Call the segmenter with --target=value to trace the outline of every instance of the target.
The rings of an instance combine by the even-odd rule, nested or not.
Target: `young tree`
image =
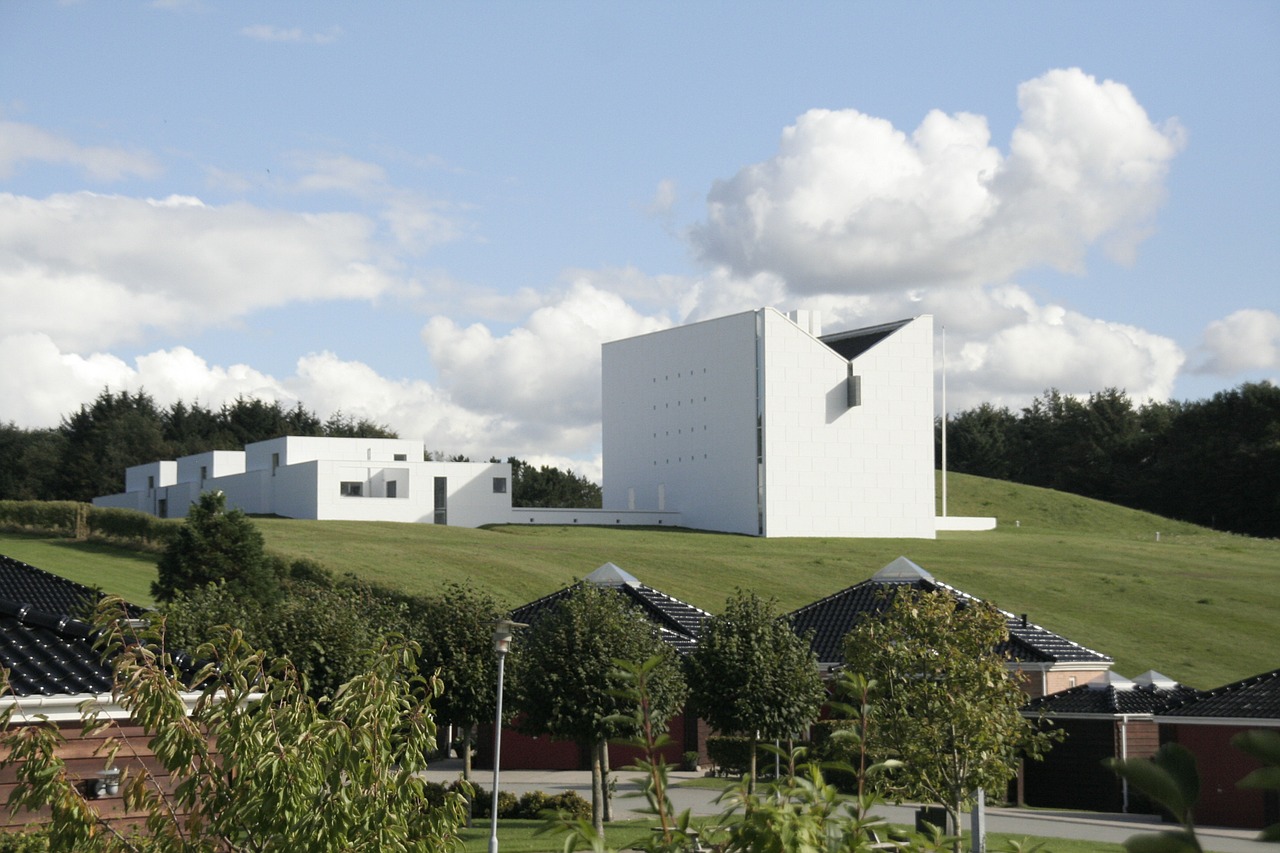
[[[749,786],[756,777],[756,742],[761,739],[788,738],[798,734],[818,716],[824,693],[814,653],[777,612],[776,601],[739,590],[726,604],[724,612],[707,620],[700,632],[698,646],[687,661],[693,706],[720,733],[745,735],[752,739]]]
[[[903,590],[884,613],[857,624],[844,640],[847,669],[865,676],[875,685],[876,725],[869,735],[873,755],[901,759],[902,767],[884,778],[888,794],[931,801],[944,806],[952,829],[959,826],[960,813],[972,802],[977,789],[1001,790],[1015,774],[1021,753],[1037,755],[1054,739],[1018,713],[1025,699],[998,650],[1008,637],[1005,617],[987,602],[961,601],[944,592],[922,594]]]
[[[440,594],[427,598],[418,598],[408,602],[408,617],[411,635],[422,645],[421,663],[424,673],[439,670],[445,686],[437,704],[440,720],[461,727],[463,746],[463,778],[470,780],[474,738],[477,724],[493,720],[496,702],[497,661],[493,645],[493,624],[503,614],[493,597],[468,585],[450,582]],[[504,685],[515,694],[516,686],[513,678],[507,678]]]
[[[664,727],[682,706],[687,691],[674,650],[659,638],[655,627],[619,594],[584,583],[531,626],[514,643],[513,668],[519,675],[515,707],[524,714],[520,726],[525,732],[574,741],[592,753],[593,824],[602,838],[606,807],[605,768],[608,740],[639,736],[631,703],[618,695],[627,681],[615,663],[620,660],[641,661],[659,658],[648,678],[651,718]]]
[[[68,774],[60,752],[62,733],[52,725],[6,726],[13,707],[4,710],[1,767],[13,767],[17,784],[9,799],[9,807],[48,808],[51,849],[85,851],[309,850],[443,851],[455,848],[464,803],[459,795],[449,794],[442,808],[428,807],[422,771],[437,734],[428,703],[441,686],[418,675],[413,645],[392,641],[371,654],[364,672],[343,686],[325,710],[307,695],[288,661],[269,663],[265,654],[248,648],[239,632],[228,632],[218,644],[200,648],[196,657],[209,662],[188,676],[167,649],[163,623],[136,636],[122,619],[119,599],[104,604],[98,622],[114,660],[114,698],[145,732],[155,756],[119,780],[128,809],[144,818],[147,836],[140,845],[118,832]],[[103,747],[119,759],[129,755],[131,741],[124,731]],[[188,716],[182,698],[187,677],[200,697]],[[85,724],[91,729],[117,726],[85,709]],[[167,783],[150,774],[155,763],[170,777]]]
[[[225,495],[220,492],[205,492],[191,508],[185,522],[158,561],[158,579],[152,583],[152,594],[160,601],[171,601],[177,591],[188,591],[222,579],[233,596],[263,602],[273,601],[278,595],[280,579],[277,565],[266,555],[263,536],[244,512],[237,510],[227,511]]]

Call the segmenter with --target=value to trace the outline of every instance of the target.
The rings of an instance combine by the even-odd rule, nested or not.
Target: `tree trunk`
[[[602,791],[604,796],[603,805],[603,818],[605,822],[613,821],[612,802],[612,792],[610,786],[610,771],[608,747],[608,740],[601,740],[598,745],[600,753],[600,762],[602,770]]]
[[[749,768],[747,784],[747,789],[749,794],[754,794],[757,771],[757,754],[756,749],[758,734],[753,736],[750,743],[749,764]]]
[[[947,817],[947,824],[946,831],[955,837],[952,843],[952,853],[963,853],[963,841],[961,829],[961,803],[958,798],[946,805]]]
[[[602,781],[603,776],[598,746],[594,745],[591,751],[592,788],[592,823],[598,837],[603,839],[604,835],[603,806],[604,797]]]
[[[471,781],[472,774],[473,748],[475,729],[475,725],[466,725],[462,727],[463,743],[463,763],[462,778],[467,781]],[[472,796],[468,796],[466,804],[466,817],[465,824],[467,828],[472,828],[473,813]]]

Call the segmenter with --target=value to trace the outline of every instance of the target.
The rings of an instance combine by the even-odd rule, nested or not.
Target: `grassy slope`
[[[583,576],[606,561],[614,562],[646,583],[708,610],[717,611],[735,586],[775,596],[788,610],[859,582],[899,555],[907,556],[940,579],[1116,658],[1116,670],[1130,677],[1151,668],[1201,688],[1280,667],[1280,543],[1231,536],[1070,495],[1007,483],[950,475],[948,508],[951,515],[994,515],[1001,524],[993,533],[944,533],[936,540],[773,539],[665,530],[576,527],[503,527],[481,530],[387,523],[327,522],[259,519],[270,548],[288,556],[308,556],[336,570],[411,590],[434,591],[451,578],[492,590],[506,604],[516,606]],[[152,576],[151,556],[126,569],[109,575],[102,554],[94,554],[87,573],[77,565],[76,551],[51,546],[48,559],[11,555],[116,592],[144,588]],[[8,536],[0,538],[0,552],[11,553]]]

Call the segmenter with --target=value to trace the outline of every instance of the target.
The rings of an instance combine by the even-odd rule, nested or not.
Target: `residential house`
[[[702,623],[710,614],[642,583],[633,576],[612,563],[605,563],[578,583],[537,599],[513,610],[509,617],[514,621],[532,625],[570,596],[584,583],[617,592],[654,624],[662,639],[683,656],[695,650]],[[582,754],[576,743],[525,735],[508,726],[502,734],[502,767],[512,769],[581,769],[589,766],[589,756]],[[678,764],[686,751],[697,751],[704,756],[707,727],[693,716],[681,713],[670,722],[669,731],[672,742],[664,752],[669,763]],[[476,759],[478,766],[492,766],[492,732],[482,730],[477,746]],[[635,750],[621,745],[610,745],[610,766],[619,767],[629,764],[636,754]]]
[[[1280,730],[1280,668],[1237,681],[1170,705],[1155,716],[1160,728],[1162,743],[1173,742],[1185,747],[1196,756],[1200,780],[1200,794],[1194,813],[1199,824],[1258,829],[1280,822],[1280,793],[1275,790],[1241,789],[1235,784],[1261,765],[1256,759],[1233,746],[1231,741],[1236,735],[1249,730]]]
[[[95,644],[96,633],[87,620],[101,593],[8,557],[0,556],[0,667],[8,672],[8,690],[0,699],[0,707],[11,708],[10,726],[56,725],[67,739],[61,751],[71,778],[80,784],[105,817],[128,822],[119,786],[120,773],[150,769],[162,785],[166,777],[152,756],[142,729],[130,723],[129,714],[112,700],[112,670]],[[8,811],[4,830],[13,831],[47,820],[47,812]],[[81,707],[86,704],[114,725],[86,734],[81,729]],[[0,770],[0,803],[7,803],[16,782],[16,768]],[[127,738],[130,746],[109,759],[104,742],[107,737]],[[183,694],[190,710],[198,694]]]
[[[1023,709],[1024,715],[1065,733],[1065,739],[1053,747],[1042,760],[1024,761],[1019,801],[1031,806],[1129,813],[1153,813],[1158,809],[1102,763],[1106,759],[1151,758],[1161,745],[1156,715],[1169,705],[1197,697],[1201,692],[1151,670],[1131,680],[1113,672],[1086,684],[1031,700]]]
[[[824,672],[829,672],[843,665],[843,639],[860,619],[885,611],[900,591],[942,592],[963,601],[979,601],[974,597],[937,580],[928,572],[905,557],[899,557],[868,579],[789,613],[793,629],[802,636],[809,635],[812,648]],[[1007,656],[1009,668],[1020,676],[1023,689],[1031,699],[1102,678],[1114,663],[1112,659],[1029,621],[1027,617],[1002,611],[1008,627],[1009,639],[998,651]]]

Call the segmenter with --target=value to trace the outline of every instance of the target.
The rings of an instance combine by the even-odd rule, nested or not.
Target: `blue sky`
[[[562,3],[0,3],[0,344],[0,420],[48,427],[108,386],[215,406],[242,393],[375,419],[442,452],[524,457],[599,475],[599,343],[763,305],[820,309],[828,331],[930,312],[948,332],[948,396],[954,410],[987,401],[1018,407],[1049,386],[1080,395],[1114,385],[1141,399],[1198,399],[1246,381],[1280,377],[1280,167],[1280,5],[1268,2],[1184,3]]]

